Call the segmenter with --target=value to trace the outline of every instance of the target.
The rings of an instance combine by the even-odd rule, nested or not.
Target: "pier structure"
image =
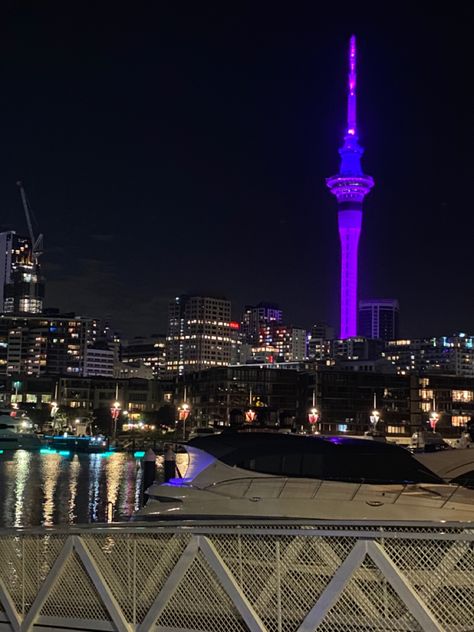
[[[158,525],[138,523],[95,526],[0,531],[0,632],[111,632],[203,632],[243,631],[260,632],[323,632],[368,630],[410,632],[420,630],[434,632],[471,630],[474,619],[474,529],[472,524],[403,522],[378,524],[346,521],[216,521],[208,522],[162,522]]]

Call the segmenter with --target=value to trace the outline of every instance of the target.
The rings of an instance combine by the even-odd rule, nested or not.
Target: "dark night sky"
[[[342,10],[324,13],[317,3],[287,6],[287,13],[255,2],[255,6],[224,3],[216,11],[198,2],[193,9],[166,3],[129,4],[126,12],[106,3],[29,3],[3,1],[0,13],[0,205],[3,228],[26,229],[15,181],[22,178],[45,240],[44,270],[48,280],[46,304],[88,315],[109,316],[124,336],[165,330],[168,299],[184,291],[205,290],[231,297],[237,317],[243,304],[267,300],[280,302],[288,321],[305,327],[322,318],[337,323],[339,252],[336,203],[325,187],[325,178],[336,171],[344,124],[347,39],[353,31],[358,37],[359,126],[366,173],[373,175],[377,185],[366,201],[360,253],[360,296],[399,297],[402,313],[402,334],[414,336],[474,330],[473,267],[473,98],[472,11],[466,6],[444,14],[418,9],[385,18],[359,9],[355,20]]]

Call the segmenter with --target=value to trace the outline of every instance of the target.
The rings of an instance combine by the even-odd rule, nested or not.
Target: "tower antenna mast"
[[[37,238],[35,239],[31,218],[31,214],[26,195],[24,188],[21,181],[17,181],[17,185],[19,189],[27,224],[32,247],[32,252],[33,262],[37,265],[39,257],[43,251],[43,234],[39,234]]]
[[[350,135],[357,136],[356,113],[356,40],[355,35],[352,35],[350,39],[349,54],[349,69],[348,102],[348,110],[347,114],[348,118],[347,124],[348,122],[347,133]]]

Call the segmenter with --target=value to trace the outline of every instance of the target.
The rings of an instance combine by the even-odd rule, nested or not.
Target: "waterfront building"
[[[358,244],[362,226],[362,209],[364,199],[374,185],[373,177],[363,174],[361,164],[363,150],[358,141],[358,133],[356,117],[356,46],[355,35],[350,38],[347,126],[343,145],[339,151],[341,158],[339,173],[327,179],[326,183],[332,194],[336,196],[338,204],[338,222],[341,247],[340,315],[340,338],[349,338],[357,335]]]
[[[177,401],[184,401],[184,391],[186,387],[186,401],[191,408],[190,423],[197,425],[226,425],[232,422],[243,422],[247,412],[252,411],[264,422],[275,424],[282,419],[294,421],[299,405],[299,380],[297,371],[245,365],[210,369],[186,375],[178,381]]]
[[[440,418],[436,428],[446,437],[459,436],[461,430],[474,423],[474,379],[449,375],[404,375],[377,371],[345,370],[340,367],[320,367],[314,372],[298,373],[300,381],[306,382],[306,395],[303,399],[304,405],[299,415],[300,420],[304,417],[304,412],[310,410],[315,400],[319,413],[318,430],[322,433],[362,434],[370,428],[370,419],[375,404],[380,418],[378,429],[385,431],[388,436],[408,441],[412,434],[421,428],[427,429],[431,413],[436,410]]]
[[[283,314],[278,304],[265,302],[261,302],[254,306],[248,305],[245,306],[242,318],[241,329],[245,341],[252,345],[256,345],[260,343],[260,336],[261,328],[267,325],[274,324],[281,324],[283,320]]]
[[[385,351],[381,354],[394,365],[398,373],[403,374],[413,373],[442,374],[451,374],[463,377],[474,377],[474,336],[463,333],[453,335],[419,339],[404,339],[387,341]]]
[[[231,305],[230,301],[222,297],[191,295],[183,295],[170,302],[169,309],[168,333],[166,343],[166,359],[167,375],[171,376],[182,375],[191,371],[197,371],[215,366],[228,366],[231,361],[232,339],[230,334],[231,324]]]
[[[359,300],[359,335],[368,338],[386,340],[395,340],[399,338],[399,302],[395,299],[372,299],[368,300]]]
[[[28,314],[40,314],[43,310],[44,288],[44,281],[38,261],[34,256],[30,239],[20,236],[14,231],[0,232],[0,311],[5,313]]]
[[[98,376],[89,377],[71,376],[52,376],[36,377],[25,375],[0,378],[0,403],[7,406],[14,403],[23,409],[34,408],[50,410],[50,406],[53,401],[62,409],[72,409],[78,416],[87,415],[96,410],[101,409],[109,411],[115,400],[119,402],[121,411],[126,414],[153,411],[173,401],[173,388],[168,382],[135,378],[121,379]]]

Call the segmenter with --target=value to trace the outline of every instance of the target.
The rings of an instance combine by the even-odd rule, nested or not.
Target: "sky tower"
[[[341,157],[340,169],[338,174],[326,179],[326,183],[331,192],[336,196],[338,203],[338,222],[341,247],[340,323],[340,338],[345,338],[357,336],[357,317],[358,247],[362,221],[362,210],[363,200],[374,184],[373,178],[363,173],[361,165],[361,158],[364,150],[358,142],[356,115],[356,40],[354,35],[350,37],[349,56],[348,106],[347,115],[347,126],[343,146],[338,150]]]

